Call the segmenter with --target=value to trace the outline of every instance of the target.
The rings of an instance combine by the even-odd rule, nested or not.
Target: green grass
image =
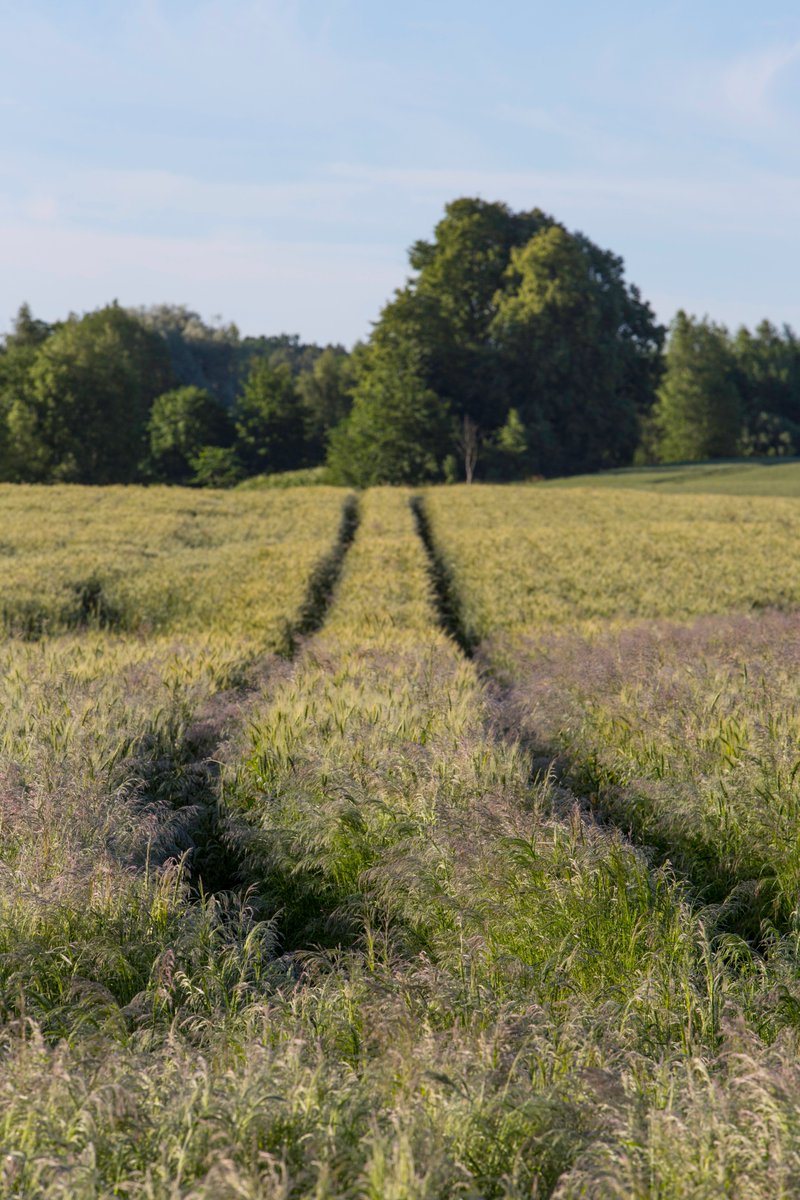
[[[329,472],[325,465],[314,467],[254,476],[247,478],[238,485],[238,490],[281,489],[314,486],[327,486],[329,482]]]
[[[55,486],[46,488],[0,485],[0,622],[6,632],[31,638],[89,627],[145,634],[216,632],[257,641],[264,650],[280,648],[286,637],[286,624],[302,602],[309,573],[334,540],[346,491],[330,488],[240,492],[172,488]]]
[[[796,515],[792,503],[782,498],[656,496],[585,489],[543,493],[518,489],[499,489],[438,491],[427,498],[435,541],[447,565],[464,623],[484,637],[480,659],[510,686],[508,718],[542,757],[559,757],[572,785],[643,844],[653,846],[691,880],[705,903],[723,904],[727,926],[758,939],[762,920],[785,929],[792,923],[800,894],[800,854],[796,832],[800,801],[798,761],[797,584],[792,563]]]
[[[642,491],[591,488],[549,489],[516,485],[475,486],[429,489],[426,502],[434,538],[459,596],[465,631],[473,642],[500,632],[526,634],[538,628],[560,628],[661,617],[683,619],[701,615],[775,607],[790,610],[800,604],[800,560],[793,549],[800,535],[800,506],[785,498],[672,495]]]
[[[14,489],[0,499],[30,522],[16,538],[14,589],[38,579],[54,612],[71,560],[102,562],[111,581],[129,571],[135,630],[120,632],[91,621],[0,645],[0,1196],[64,1198],[402,1200],[573,1198],[794,1197],[800,1175],[800,1009],[795,796],[798,717],[793,504],[779,499],[653,497],[529,488],[442,488],[424,494],[436,564],[420,537],[407,489],[369,489],[342,525],[343,493],[318,488],[212,495],[193,521],[209,543],[185,559],[175,530],[195,492],[140,492]],[[185,573],[169,625],[153,622],[145,597]],[[769,880],[755,926],[730,920],[737,902]],[[470,627],[471,660],[442,629],[442,604]],[[294,632],[282,659],[264,629],[279,612]],[[572,770],[572,791],[536,756],[551,747]],[[147,581],[136,576],[149,547],[160,567]],[[778,579],[786,613],[763,611]],[[258,591],[254,607],[242,602],[241,579]],[[280,576],[262,572],[265,540]],[[670,848],[681,876],[660,862]]]
[[[631,468],[567,477],[545,481],[536,486],[545,488],[598,487],[651,490],[667,493],[710,494],[753,496],[800,497],[800,460],[741,460],[695,464],[681,464],[644,468]]]

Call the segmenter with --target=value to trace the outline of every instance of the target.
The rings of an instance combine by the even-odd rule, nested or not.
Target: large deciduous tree
[[[153,398],[168,387],[170,380],[169,362],[162,340],[121,307],[113,305],[79,318],[73,316],[42,342],[29,369],[25,388],[11,400],[8,410],[8,437],[23,478],[93,483],[126,482],[136,478],[146,446],[146,425]]]
[[[512,250],[491,328],[509,397],[530,433],[530,451],[536,469],[547,475],[623,464],[631,459],[638,440],[640,411],[646,411],[651,401],[658,363],[661,333],[635,290],[625,287],[622,261],[554,223],[533,236],[523,248]]]
[[[508,406],[498,368],[490,331],[500,289],[513,247],[524,245],[532,235],[551,220],[538,210],[515,214],[507,205],[463,197],[448,204],[431,241],[417,240],[408,253],[414,275],[384,308],[370,340],[387,351],[402,344],[413,346],[424,385],[450,401],[455,418],[470,417],[481,429],[489,430],[503,421]]]
[[[392,354],[401,346],[411,346],[421,384],[449,402],[458,425],[468,416],[489,438],[504,425],[512,407],[525,425],[529,454],[506,459],[544,473],[583,470],[630,461],[638,438],[639,424],[654,404],[663,332],[636,289],[625,284],[622,260],[578,234],[571,234],[539,209],[514,214],[505,204],[462,198],[448,205],[431,241],[416,242],[409,253],[414,275],[385,307],[370,339],[377,354]]]

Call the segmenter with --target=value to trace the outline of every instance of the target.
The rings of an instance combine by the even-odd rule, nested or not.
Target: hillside
[[[589,475],[577,475],[545,481],[541,486],[551,487],[596,487],[629,488],[679,493],[780,496],[793,497],[800,496],[800,461],[775,459],[768,462],[756,460],[739,460],[728,462],[675,465],[607,471]]]

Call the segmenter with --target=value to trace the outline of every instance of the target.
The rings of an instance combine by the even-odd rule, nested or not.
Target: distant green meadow
[[[578,475],[544,481],[538,486],[549,487],[593,487],[636,488],[673,492],[800,497],[800,460],[775,459],[771,461],[745,460],[613,470],[589,475]]]

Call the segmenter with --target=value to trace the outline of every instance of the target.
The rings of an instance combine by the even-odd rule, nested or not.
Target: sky
[[[22,301],[48,321],[118,300],[122,305],[185,304],[206,318],[235,322],[243,334],[295,332],[304,340],[350,344],[367,336],[384,303],[408,276],[407,247],[431,234],[448,201],[464,195],[504,201],[517,210],[539,207],[625,259],[627,277],[667,323],[679,307],[733,326],[767,319],[800,327],[800,8],[795,0],[773,0],[762,7],[736,0],[606,0],[494,0],[494,4],[452,0],[79,0],[0,0],[0,330],[8,329]]]

